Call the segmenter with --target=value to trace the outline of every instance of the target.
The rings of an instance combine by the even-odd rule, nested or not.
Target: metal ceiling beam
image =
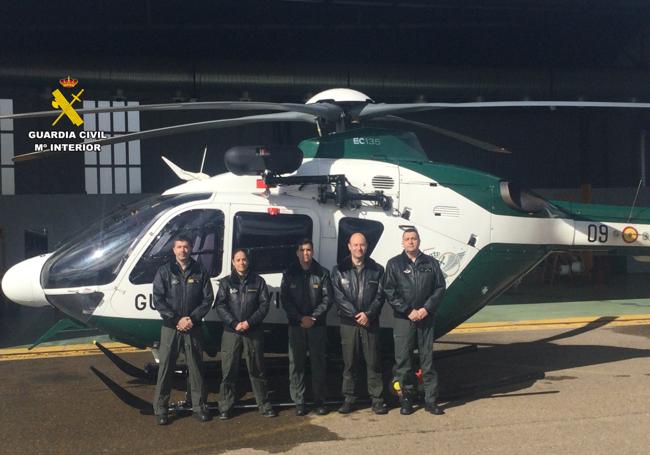
[[[34,59],[37,63],[0,62],[0,85],[4,87],[32,85],[50,86],[67,74],[98,88],[146,91],[151,89],[160,90],[185,90],[200,98],[209,97],[220,91],[248,91],[255,100],[261,92],[266,98],[275,94],[302,96],[306,93],[334,87],[349,87],[366,91],[375,98],[384,100],[423,97],[431,101],[454,101],[482,99],[532,99],[576,99],[610,101],[650,100],[650,72],[646,70],[596,70],[531,68],[448,68],[417,66],[372,66],[297,64],[291,68],[272,62],[244,63],[212,62],[189,63],[180,61],[129,60],[121,59],[112,64],[104,60],[93,61],[89,60],[71,65],[42,59]]]

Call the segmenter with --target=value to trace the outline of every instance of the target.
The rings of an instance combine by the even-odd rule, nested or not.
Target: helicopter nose
[[[40,282],[41,271],[44,264],[51,254],[47,254],[28,259],[17,264],[12,267],[5,273],[1,283],[3,292],[6,297],[12,301],[18,304],[31,307],[41,307],[49,305],[42,288]]]

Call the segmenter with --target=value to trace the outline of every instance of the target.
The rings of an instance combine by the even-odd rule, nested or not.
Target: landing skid
[[[122,372],[136,379],[145,380],[150,383],[155,383],[157,376],[158,366],[157,362],[148,362],[142,370],[123,359],[98,342],[93,342],[101,352]],[[153,404],[133,394],[94,367],[90,367],[91,371],[122,401],[129,406],[138,409],[142,415],[153,415]],[[186,400],[170,403],[169,412],[179,414],[192,412],[192,404],[190,395],[186,391]],[[236,410],[249,410],[258,408],[255,403],[236,403],[232,408]],[[289,408],[296,405],[292,402],[274,402],[272,406],[280,408]],[[174,373],[180,375],[188,380],[186,367],[176,368]],[[218,404],[213,402],[206,404],[205,408],[212,412],[218,412]],[[329,406],[336,406],[341,404],[343,400],[326,400],[325,404]],[[358,400],[360,404],[368,402],[368,400]],[[308,407],[315,403],[307,402]],[[186,390],[190,390],[188,383]]]
[[[192,412],[192,403],[187,401],[180,401],[170,404],[169,409],[170,413],[174,412],[177,413]],[[237,403],[232,408],[236,410],[248,410],[257,409],[257,404],[253,403]],[[295,407],[295,402],[273,402],[272,405],[275,408],[291,408]],[[205,404],[205,408],[210,411],[217,412],[219,411],[218,403],[213,402]],[[323,403],[328,406],[336,406],[342,404],[344,400],[327,400]],[[304,402],[308,407],[315,406],[315,403],[311,402]],[[357,403],[361,404],[365,403],[369,403],[369,400],[358,400]]]
[[[133,408],[137,409],[143,415],[153,415],[153,405],[151,401],[145,400],[135,395],[94,367],[90,367],[91,371],[124,403]],[[192,413],[192,401],[186,400],[170,403],[169,412],[175,414]],[[253,403],[238,403],[233,406],[234,410],[238,411],[256,409],[257,405]],[[292,402],[275,402],[271,404],[277,408],[289,408],[296,405]],[[208,410],[214,413],[219,411],[218,403],[212,402],[205,406]],[[341,404],[342,400],[328,400],[324,403],[329,406],[335,406]],[[368,400],[360,400],[360,404]],[[307,405],[312,405],[315,403],[307,403]]]
[[[491,383],[475,384],[470,384],[460,388],[441,393],[439,401],[450,402],[462,401],[468,397],[475,396],[490,396],[492,391],[513,386],[517,384],[536,381],[544,378],[544,372],[532,372],[526,374],[501,378]],[[136,379],[144,380],[152,384],[156,382],[158,364],[154,362],[148,362],[143,370],[126,361],[98,342],[94,343],[120,371]],[[151,402],[136,396],[95,368],[90,367],[94,374],[122,401],[129,406],[138,409],[142,415],[153,415],[153,406]],[[442,359],[474,352],[478,350],[476,343],[453,349],[434,352],[436,360]],[[185,400],[171,403],[169,407],[169,413],[181,414],[192,412],[192,404],[190,396],[186,393]],[[257,404],[239,402],[232,407],[240,411],[257,409]],[[273,402],[273,406],[279,408],[290,408],[296,405],[292,402]],[[212,412],[218,412],[218,406],[216,402],[206,403],[206,409]],[[185,367],[175,369],[175,373],[187,379],[187,371]],[[333,407],[341,404],[343,400],[325,400],[326,405]],[[357,400],[357,404],[368,404],[368,399]],[[305,403],[312,407],[315,403]]]

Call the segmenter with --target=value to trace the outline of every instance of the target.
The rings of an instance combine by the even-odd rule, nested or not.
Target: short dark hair
[[[403,231],[402,238],[407,233],[416,233],[419,240],[420,237],[419,232],[414,228],[408,228]]]
[[[192,240],[188,235],[183,233],[184,234],[177,234],[173,239],[172,245],[175,245],[177,241],[178,242],[186,242],[191,246],[193,242],[192,241]]]
[[[297,245],[296,250],[299,251],[301,246],[308,244],[309,244],[312,250],[314,249],[314,246],[312,240],[308,238],[303,238]]]
[[[240,252],[243,252],[245,255],[247,259],[249,256],[247,249],[243,248],[236,248],[232,253],[231,260],[234,260],[235,255]]]

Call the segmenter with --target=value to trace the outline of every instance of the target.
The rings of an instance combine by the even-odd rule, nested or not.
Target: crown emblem
[[[59,80],[60,84],[65,88],[73,88],[78,84],[78,80],[76,79],[71,79],[69,75],[68,74],[67,78]]]

